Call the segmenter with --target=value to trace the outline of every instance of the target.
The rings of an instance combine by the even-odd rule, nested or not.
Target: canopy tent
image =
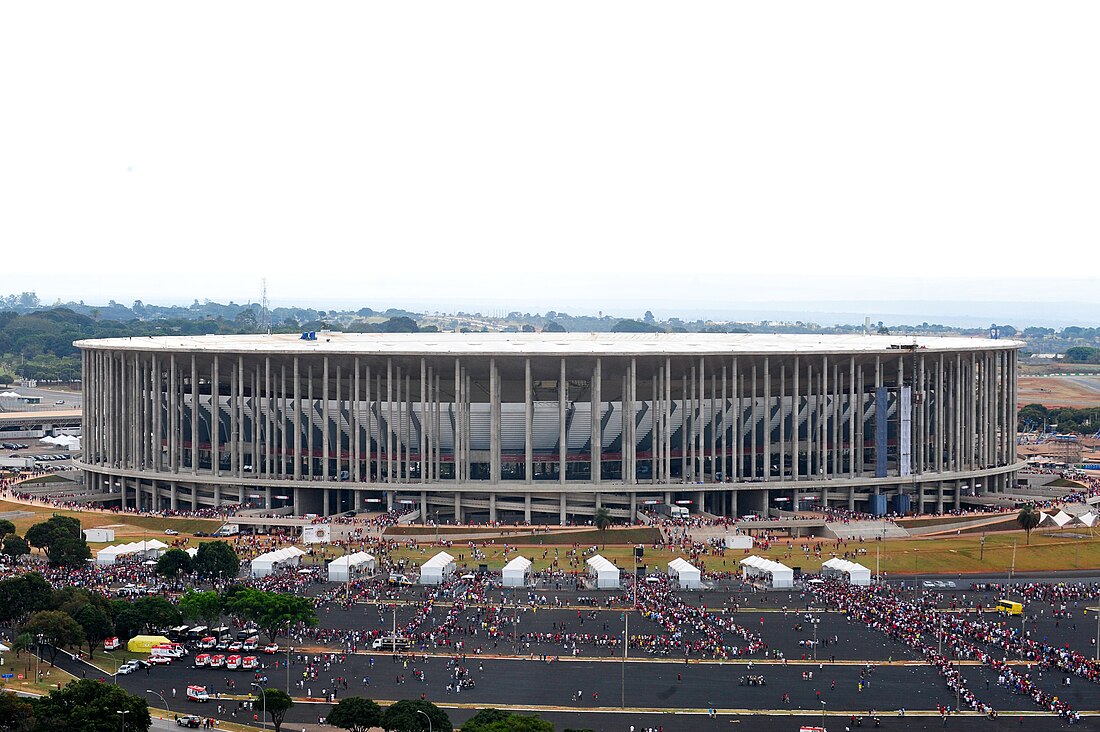
[[[447,553],[441,551],[421,565],[421,572],[420,583],[427,585],[436,585],[440,584],[452,575],[456,570],[456,566],[454,557]]]
[[[190,547],[184,551],[186,552],[190,558],[194,559],[198,552],[198,547]]]
[[[668,574],[670,578],[675,578],[680,587],[684,589],[695,589],[702,586],[700,570],[681,558],[676,558],[668,563]]]
[[[608,560],[599,555],[595,555],[586,561],[588,567],[589,575],[596,578],[596,587],[600,589],[614,589],[620,587],[620,569]]]
[[[301,557],[307,553],[295,546],[285,548],[265,553],[258,556],[251,561],[251,573],[254,578],[263,577],[271,574],[286,566],[298,566]]]
[[[375,558],[370,554],[363,552],[356,552],[351,554],[338,558],[329,563],[328,568],[329,581],[338,582],[350,581],[351,577],[366,573],[373,573],[376,566]]]
[[[776,589],[784,589],[793,587],[793,570],[783,564],[761,557],[754,555],[740,561],[744,577],[757,577],[764,576],[768,577],[771,588]]]
[[[1078,522],[1087,527],[1091,528],[1097,521],[1098,515],[1090,511],[1076,517]]]
[[[751,549],[753,545],[753,539],[750,535],[744,534],[735,534],[724,536],[724,546],[728,549]]]
[[[127,650],[132,653],[138,653],[142,654],[149,653],[152,647],[158,645],[167,644],[171,642],[166,636],[160,635],[137,635],[130,639],[127,644]]]
[[[834,557],[822,564],[822,575],[827,576],[845,576],[850,584],[860,586],[868,586],[871,582],[871,574],[869,569],[858,563]]]
[[[106,547],[96,552],[96,565],[113,565],[123,556],[139,555],[144,559],[155,559],[161,557],[168,548],[168,545],[158,540],[154,539],[149,541],[136,542]]]
[[[507,563],[502,570],[503,587],[523,587],[527,585],[532,573],[532,562],[522,556],[517,556]]]

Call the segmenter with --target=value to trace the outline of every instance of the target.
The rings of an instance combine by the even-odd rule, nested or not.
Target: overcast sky
[[[263,276],[275,304],[334,301],[379,307],[397,301],[614,309],[639,302],[667,310],[752,300],[979,299],[1100,300],[1094,289],[1100,206],[1099,2],[626,2],[166,3],[144,2],[8,3],[0,7],[0,247],[0,294],[35,289],[43,299],[179,301],[258,299]]]

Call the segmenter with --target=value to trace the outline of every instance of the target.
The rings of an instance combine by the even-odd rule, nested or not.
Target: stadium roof
[[[1020,348],[1024,344],[1020,341],[954,337],[917,337],[882,335],[815,335],[811,334],[619,333],[349,333],[322,331],[316,333],[316,340],[303,340],[299,334],[248,335],[167,336],[98,339],[76,341],[76,347],[89,349],[177,352],[203,352],[301,355],[306,354],[350,355],[559,356],[616,356],[757,354],[807,352],[824,354],[893,353],[910,350],[938,352]]]

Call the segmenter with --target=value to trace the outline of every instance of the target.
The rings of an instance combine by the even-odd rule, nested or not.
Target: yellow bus
[[[999,600],[996,608],[999,613],[1005,615],[1021,615],[1023,607],[1021,603],[1008,600]]]

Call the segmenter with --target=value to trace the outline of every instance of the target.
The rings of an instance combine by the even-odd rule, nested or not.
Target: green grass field
[[[84,512],[56,509],[50,506],[0,501],[0,512],[18,511],[33,512],[36,516],[13,519],[17,533],[23,534],[31,525],[45,520],[54,515],[71,516],[80,520],[83,528],[92,528],[104,526],[116,526],[116,538],[162,534],[167,527],[188,534],[198,530],[212,532],[222,525],[221,521],[202,519],[180,518],[166,518],[125,514],[115,514],[90,511]]]

